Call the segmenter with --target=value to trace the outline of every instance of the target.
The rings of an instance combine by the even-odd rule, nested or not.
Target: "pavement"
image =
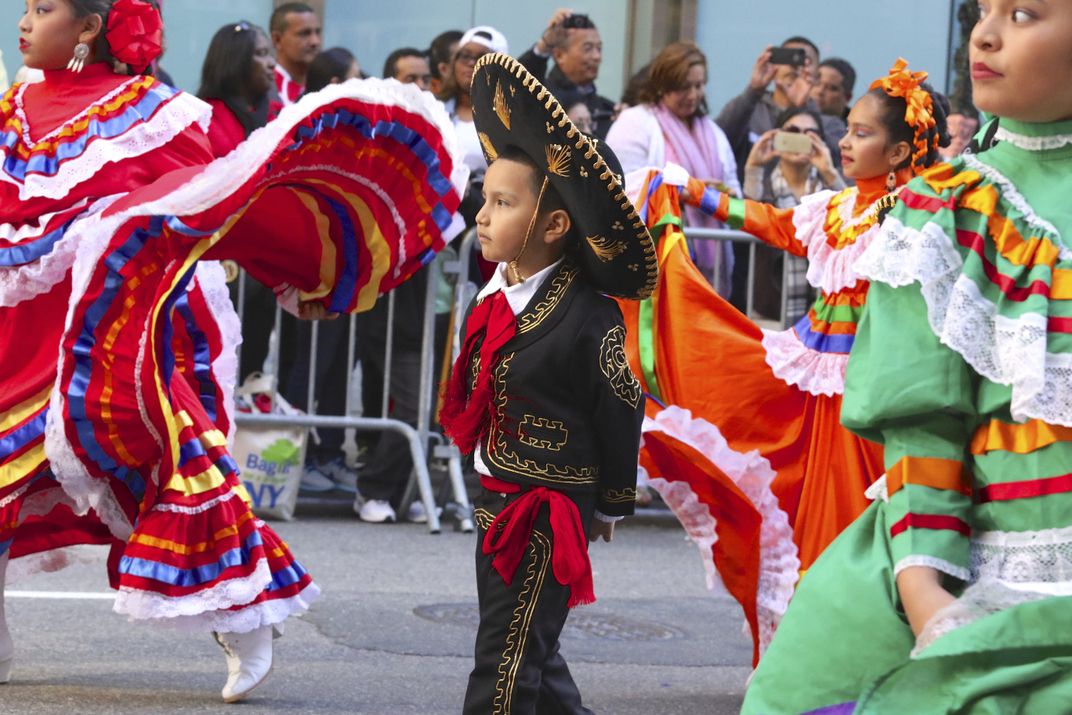
[[[276,641],[276,661],[270,678],[243,704],[225,706],[218,695],[226,676],[223,654],[209,635],[131,623],[112,612],[102,555],[54,574],[42,574],[8,585],[7,615],[17,648],[12,683],[0,687],[0,713],[75,715],[232,712],[242,715],[278,713],[357,713],[373,715],[433,715],[460,712],[471,661],[476,618],[473,556],[476,536],[451,530],[447,523],[437,536],[417,524],[374,525],[361,523],[351,514],[348,500],[322,500],[300,504],[296,522],[273,524],[320,584],[324,593],[307,614],[288,620],[285,637]],[[741,610],[722,589],[707,590],[698,551],[671,516],[648,515],[620,523],[613,543],[592,545],[597,603],[573,611],[562,636],[562,649],[588,706],[597,713],[619,715],[731,714],[739,710],[750,662],[751,642],[743,635]]]

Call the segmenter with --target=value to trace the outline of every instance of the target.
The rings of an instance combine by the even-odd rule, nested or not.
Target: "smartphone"
[[[787,153],[810,154],[812,150],[812,142],[807,134],[780,131],[774,136],[773,146],[774,150],[779,153]]]
[[[806,60],[806,54],[804,48],[772,47],[771,52],[770,64],[795,66],[800,67],[804,65]]]

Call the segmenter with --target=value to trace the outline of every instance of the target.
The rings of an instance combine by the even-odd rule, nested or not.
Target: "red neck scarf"
[[[516,318],[502,290],[477,303],[468,320],[465,339],[445,391],[440,420],[445,432],[455,443],[464,455],[471,453],[493,417],[493,372],[499,360],[499,350],[516,334]],[[479,369],[475,386],[467,396],[468,375],[476,343],[482,335],[484,340],[479,347]]]

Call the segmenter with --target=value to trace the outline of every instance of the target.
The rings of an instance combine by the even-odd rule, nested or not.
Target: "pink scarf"
[[[725,182],[724,170],[719,155],[715,124],[706,116],[692,118],[691,127],[660,103],[653,108],[666,142],[666,160],[682,165],[693,178]],[[721,244],[705,240],[691,243],[694,260],[703,273],[710,278],[717,250],[721,247],[722,251],[721,271],[715,286],[720,294],[728,297],[731,284],[733,257],[732,244],[725,242]],[[725,225],[695,207],[686,206],[685,210],[688,226],[721,229]]]

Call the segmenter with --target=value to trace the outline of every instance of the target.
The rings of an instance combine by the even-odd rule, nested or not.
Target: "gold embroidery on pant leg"
[[[551,540],[540,532],[533,530],[530,541],[530,549],[533,557],[526,569],[526,576],[518,596],[518,604],[513,613],[513,618],[509,627],[501,662],[498,669],[500,677],[496,685],[496,696],[493,702],[493,714],[498,715],[509,715],[512,709],[512,702],[516,681],[517,672],[524,654],[527,636],[546,575],[551,553]]]

